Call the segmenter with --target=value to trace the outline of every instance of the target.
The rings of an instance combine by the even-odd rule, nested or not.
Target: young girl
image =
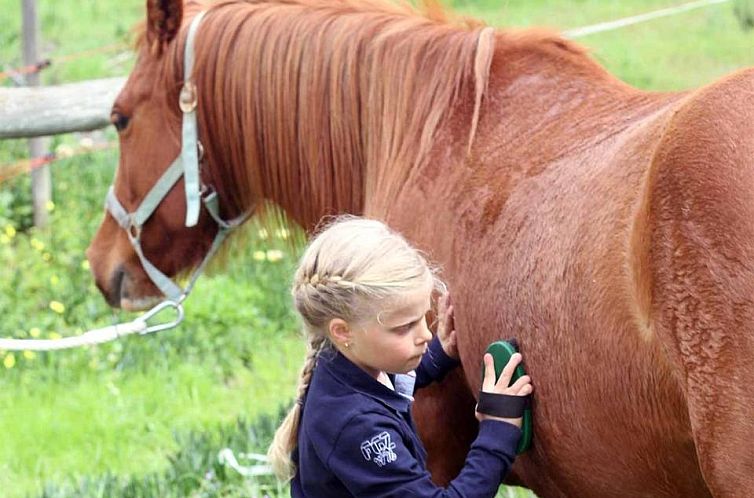
[[[269,451],[270,460],[280,479],[292,479],[291,496],[296,498],[381,497],[493,497],[515,458],[520,432],[521,418],[507,419],[476,412],[481,426],[460,475],[445,489],[435,486],[425,468],[426,453],[417,435],[410,413],[414,389],[438,380],[459,363],[451,308],[445,295],[440,301],[438,334],[434,339],[425,321],[433,291],[444,288],[420,253],[408,244],[404,238],[377,221],[354,217],[341,217],[316,236],[307,247],[296,272],[292,291],[295,306],[303,321],[308,341],[308,351],[299,381],[297,401],[278,430]],[[527,375],[507,387],[514,369],[522,357],[515,353],[496,384],[491,355],[484,355],[485,373],[482,391],[524,397],[533,391]]]

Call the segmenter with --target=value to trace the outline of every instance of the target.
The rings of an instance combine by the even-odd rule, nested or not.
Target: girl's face
[[[430,278],[427,284],[396,299],[376,317],[363,325],[354,327],[348,348],[339,348],[347,358],[376,378],[381,371],[389,373],[406,373],[417,368],[432,338],[426,323],[426,315],[430,308],[430,300],[433,284]]]

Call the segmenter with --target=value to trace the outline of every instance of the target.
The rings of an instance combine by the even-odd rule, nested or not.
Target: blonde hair
[[[297,400],[276,432],[268,453],[269,460],[278,478],[288,480],[292,478],[296,470],[290,456],[297,443],[298,429],[305,395],[320,352],[330,345],[326,330],[331,319],[339,317],[353,326],[378,316],[381,307],[393,299],[415,290],[431,281],[435,289],[444,290],[444,285],[421,253],[407,242],[402,236],[379,221],[352,216],[340,216],[330,223],[309,243],[301,259],[293,280],[292,293],[295,308],[302,318],[308,346],[297,389]]]

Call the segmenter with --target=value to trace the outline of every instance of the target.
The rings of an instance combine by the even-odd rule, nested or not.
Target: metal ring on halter
[[[145,323],[166,308],[171,308],[175,309],[177,316],[173,321],[147,326],[145,330],[139,333],[142,335],[169,329],[177,326],[184,320],[184,311],[181,304],[170,300],[165,300],[144,313],[139,319]]]

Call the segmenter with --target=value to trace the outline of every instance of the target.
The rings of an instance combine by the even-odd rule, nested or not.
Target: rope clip
[[[184,320],[184,310],[181,303],[170,300],[165,300],[152,308],[139,317],[139,321],[143,322],[145,326],[144,330],[139,332],[140,335],[144,335],[177,327]],[[154,317],[166,308],[173,308],[177,316],[171,321],[148,326],[148,320]]]

